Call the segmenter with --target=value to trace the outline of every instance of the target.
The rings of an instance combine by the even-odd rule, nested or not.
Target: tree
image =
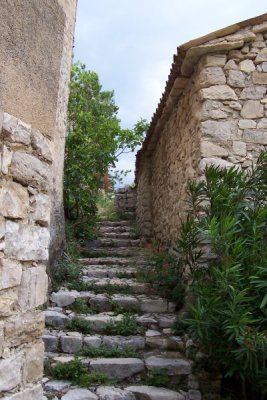
[[[95,72],[86,70],[84,63],[76,62],[72,68],[68,109],[68,131],[66,141],[64,185],[64,195],[65,213],[67,218],[82,223],[88,222],[88,218],[92,217],[96,211],[96,199],[98,190],[105,175],[110,167],[114,166],[119,155],[127,151],[133,151],[137,145],[141,144],[148,124],[142,119],[135,125],[133,130],[121,128],[120,121],[117,117],[118,108],[114,102],[114,91],[104,91]]]

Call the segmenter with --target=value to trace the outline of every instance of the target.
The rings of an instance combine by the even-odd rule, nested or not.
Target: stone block
[[[65,353],[76,353],[81,350],[82,346],[82,335],[73,335],[69,334],[71,335],[62,335],[60,338],[60,342],[62,351]]]
[[[58,337],[53,335],[47,335],[49,334],[42,336],[43,343],[44,341],[45,351],[48,352],[56,352],[58,349]]]
[[[253,26],[252,29],[253,32],[256,33],[266,32],[267,30],[267,22],[263,22],[263,23],[256,25]]]
[[[267,73],[263,72],[254,71],[252,74],[252,80],[254,84],[259,85],[267,85]]]
[[[146,367],[150,370],[156,368],[166,369],[169,376],[170,375],[187,375],[191,374],[192,369],[192,365],[191,364],[188,360],[174,358],[176,359],[171,359],[163,358],[155,356],[150,356],[152,357],[148,357],[145,361]]]
[[[130,386],[126,388],[129,392],[131,392],[135,395],[135,399],[138,400],[186,400],[185,396],[181,393],[176,392],[169,389],[153,387],[154,386],[143,386],[137,385],[139,386]]]
[[[55,311],[46,310],[44,313],[46,324],[50,326],[56,326],[54,327],[64,328],[64,327],[66,323],[69,319],[65,314]]]
[[[3,182],[2,187],[0,187],[0,201],[1,207],[0,212],[4,217],[11,218],[21,219],[26,217],[29,209],[29,198],[28,191],[24,187],[19,184],[15,182],[10,181],[8,182]]]
[[[144,371],[144,363],[142,360],[135,358],[121,358],[109,359],[101,359],[92,360],[90,363],[90,371],[100,371],[106,374],[110,379],[114,378],[120,380],[122,380]]]
[[[256,38],[256,37],[255,33],[254,33],[249,30],[241,30],[236,33],[229,35],[225,37],[226,40],[231,42],[233,41],[244,40],[245,42],[249,42],[255,40]]]
[[[11,164],[13,153],[7,146],[3,145],[2,145],[0,161],[1,159],[1,172],[4,174],[8,174],[9,168],[9,167]]]
[[[201,112],[199,114],[199,118],[202,120],[206,120],[211,118],[214,119],[223,119],[227,118],[228,114],[228,112],[227,108],[222,102],[214,100],[206,100],[203,104]]]
[[[227,82],[229,86],[234,87],[242,88],[245,87],[245,76],[243,73],[243,72],[236,70],[230,70],[228,74]]]
[[[247,87],[242,90],[240,97],[241,100],[257,100],[261,99],[265,96],[266,92],[266,87],[260,86],[249,86],[251,87]]]
[[[255,59],[255,64],[259,64],[267,61],[267,48],[263,48],[257,55]]]
[[[136,400],[136,399],[133,393],[124,390],[119,388],[107,386],[102,386],[98,387],[96,392],[99,400]]]
[[[7,392],[13,389],[18,385],[22,383],[22,372],[23,358],[21,353],[19,353],[15,355],[6,359],[1,359],[0,362],[0,392]]]
[[[208,87],[210,88],[205,88],[200,90],[200,98],[203,100],[209,99],[214,100],[236,100],[238,99],[236,94],[235,94],[234,90],[227,85],[215,85],[213,86]]]
[[[202,57],[199,64],[200,64],[200,67],[222,67],[226,64],[227,58],[227,56],[223,54],[218,54],[214,53],[216,54],[209,54],[202,56]]]
[[[5,291],[0,293],[0,317],[7,317],[12,315],[14,311],[17,301],[17,291],[14,289],[9,289]]]
[[[245,130],[243,134],[243,140],[248,143],[252,143],[264,145],[267,145],[267,135],[266,130]]]
[[[215,158],[210,157],[212,158],[204,158],[200,161],[199,165],[200,171],[204,171],[206,167],[208,167],[212,165],[216,167],[222,168],[229,168],[234,166],[234,164],[220,158]]]
[[[21,143],[27,146],[30,144],[30,136],[31,126],[8,114],[9,113],[4,113],[3,120],[3,125],[2,127],[5,139],[14,142]]]
[[[117,347],[121,349],[128,348],[130,347],[139,350],[144,349],[145,345],[145,341],[143,337],[141,336],[131,336],[127,337],[119,336],[103,336],[103,344],[111,348],[113,347]]]
[[[18,292],[18,303],[22,311],[26,311],[37,307],[44,304],[47,300],[48,282],[48,277],[46,273],[46,267],[41,265],[36,266],[38,267],[26,268],[24,269],[22,275],[21,285]]]
[[[221,157],[228,156],[229,153],[227,149],[212,142],[202,140],[201,143],[201,153],[202,157],[212,157],[217,156]]]
[[[50,297],[51,301],[60,307],[64,307],[73,304],[78,296],[78,292],[74,291],[62,290],[57,291],[59,292],[53,292]]]
[[[31,197],[31,204],[32,210],[31,217],[33,221],[42,226],[49,226],[50,223],[51,205],[50,199],[48,195],[41,193],[39,193]]]
[[[35,386],[24,390],[20,392],[9,396],[4,398],[4,400],[44,400],[43,395],[42,385],[37,385]]]
[[[48,260],[48,250],[50,238],[49,230],[43,227],[31,226],[24,225],[9,221],[7,221],[6,224],[5,247],[5,254],[9,257],[14,258],[21,261],[27,261]]]
[[[255,71],[255,66],[252,60],[244,60],[240,62],[239,66],[240,70],[247,73],[251,73],[251,72]]]
[[[42,341],[40,341],[40,342],[32,344],[30,348],[31,349],[26,349],[26,357],[24,367],[23,375],[25,382],[26,383],[30,383],[38,381],[42,377],[43,373],[43,369],[44,349],[44,345]]]
[[[264,108],[260,101],[254,100],[247,100],[244,104],[242,109],[241,111],[241,115],[244,119],[259,118],[263,117],[264,115]]]
[[[56,381],[50,381],[46,383],[45,382],[44,389],[45,391],[51,393],[66,393],[66,391],[70,388],[71,384],[70,382],[66,381],[54,380]]]
[[[0,259],[0,290],[14,287],[20,285],[21,281],[22,273],[22,266],[18,262],[4,258]]]
[[[87,347],[92,348],[96,348],[100,347],[102,341],[100,336],[87,336],[85,337],[84,338],[84,346]]]
[[[258,122],[257,127],[259,129],[267,129],[267,118],[264,118],[262,119]]]
[[[214,121],[208,120],[201,123],[201,134],[205,137],[213,138],[218,140],[232,140],[236,137],[238,130],[237,121],[232,120],[228,121]]]
[[[31,137],[31,144],[36,153],[47,161],[51,163],[53,159],[52,157],[51,146],[51,142],[38,131],[36,130],[32,130]]]
[[[240,129],[253,129],[257,127],[257,123],[253,120],[245,119],[243,120],[239,120],[239,125],[238,125]]]
[[[196,86],[200,88],[215,85],[222,85],[226,83],[226,78],[223,69],[220,67],[206,67],[208,68],[201,69],[197,77]]]
[[[25,314],[21,314],[19,318],[16,316],[13,317],[6,323],[4,328],[6,344],[12,347],[18,346],[25,343],[31,343],[38,338],[42,336],[44,329],[44,318],[41,312],[39,310],[34,312],[29,312]]]
[[[92,392],[86,389],[81,389],[77,388],[79,389],[73,389],[69,390],[66,394],[61,397],[61,400],[98,400],[98,396],[97,396]]]
[[[246,143],[245,143],[241,141],[233,141],[233,152],[235,155],[244,156],[242,157],[246,156],[247,153],[246,148]]]
[[[48,190],[50,186],[50,170],[46,163],[41,161],[33,155],[23,152],[15,152],[13,155],[11,164],[10,168],[10,172],[15,180],[25,185],[27,185],[45,190]]]

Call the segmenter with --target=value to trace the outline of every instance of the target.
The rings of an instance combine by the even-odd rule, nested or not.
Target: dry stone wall
[[[168,97],[163,111],[138,157],[137,182],[137,214],[144,236],[156,238],[160,242],[168,245],[174,242],[178,234],[180,223],[186,211],[186,186],[189,180],[200,177],[206,165],[214,164],[223,167],[234,166],[247,169],[255,162],[262,150],[267,149],[267,22],[262,22],[266,15],[254,20],[252,25],[248,21],[244,21],[245,28],[239,30],[234,26],[210,35],[216,38],[203,43],[202,38],[193,42],[199,46],[191,46],[190,42],[182,46],[186,51],[180,63],[180,76],[176,81],[187,81],[174,102],[172,97],[174,86]]]
[[[1,20],[0,25],[0,51],[1,59],[0,86],[1,90],[0,97],[0,398],[6,400],[43,400],[41,381],[43,370],[44,345],[41,338],[44,331],[44,320],[40,307],[46,302],[48,283],[47,269],[49,265],[49,256],[54,256],[60,248],[64,239],[62,203],[64,143],[66,126],[66,113],[76,7],[76,0],[30,0],[26,2],[22,0],[11,0],[0,3]]]

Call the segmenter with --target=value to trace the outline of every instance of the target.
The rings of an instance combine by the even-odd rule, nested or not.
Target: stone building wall
[[[136,192],[135,188],[120,188],[122,189],[118,189],[115,193],[115,206],[117,211],[126,217],[128,216],[130,218],[135,216],[136,208]]]
[[[62,208],[62,176],[66,109],[76,7],[76,1],[34,0],[11,0],[0,3],[1,20],[0,25],[0,209],[0,398],[7,400],[42,400],[41,378],[43,371],[43,343],[41,339],[44,328],[44,321],[40,307],[46,301],[48,281],[47,270],[51,240],[54,229],[51,223]],[[62,230],[62,223],[58,232]]]
[[[189,180],[200,177],[206,165],[214,164],[224,167],[236,166],[247,169],[257,159],[261,151],[267,149],[267,15],[267,14],[226,28],[181,46],[175,58],[165,92],[154,116],[145,142],[137,157],[136,181],[137,185],[137,214],[144,236],[155,238],[166,245],[173,243],[177,237],[181,220],[186,212],[186,185]]]

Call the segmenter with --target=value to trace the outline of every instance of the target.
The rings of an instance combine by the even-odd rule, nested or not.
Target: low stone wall
[[[43,368],[43,345],[41,337],[44,327],[42,312],[35,309],[46,301],[48,281],[46,273],[46,264],[48,259],[50,212],[51,212],[50,201],[51,169],[52,156],[50,139],[46,137],[26,123],[6,113],[0,112],[0,138],[1,142],[0,161],[1,172],[0,189],[0,338],[0,394],[5,394],[18,388],[26,390],[24,399],[41,399],[41,387],[38,383],[42,376]],[[13,399],[22,399],[19,395],[9,396]]]
[[[188,182],[194,178],[200,178],[206,165],[214,164],[223,167],[235,166],[246,169],[254,163],[262,150],[267,149],[267,22],[258,23],[257,19],[239,24],[246,27],[238,30],[236,25],[210,35],[213,39],[205,42],[202,38],[195,40],[192,47],[191,42],[182,46],[186,51],[173,70],[180,68],[181,76],[176,79],[168,96],[163,97],[165,104],[161,114],[151,127],[148,137],[137,159],[137,215],[144,237],[157,239],[161,243],[169,246],[176,240],[181,222],[186,212],[186,187]],[[266,15],[259,20],[267,19]]]
[[[115,193],[115,205],[116,209],[118,212],[127,216],[133,216],[135,215],[136,207],[136,190],[133,188],[120,188],[122,189],[118,189]]]

